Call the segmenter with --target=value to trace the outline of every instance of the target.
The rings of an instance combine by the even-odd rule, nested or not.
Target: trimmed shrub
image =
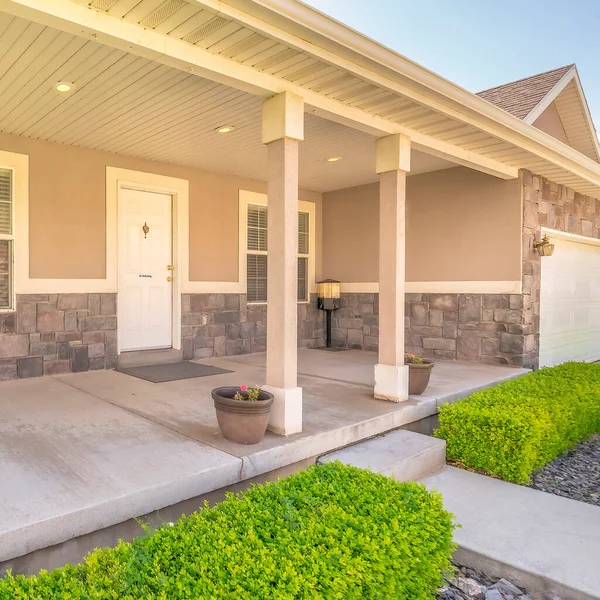
[[[431,599],[442,582],[443,574],[451,571],[453,517],[443,509],[441,496],[416,483],[403,483],[353,467],[333,463],[312,468],[275,483],[254,487],[211,508],[207,507],[179,521],[172,527],[164,526],[132,543],[121,542],[117,547],[93,551],[81,565],[64,567],[32,577],[8,576],[0,581],[0,598],[14,600],[75,600],[282,599],[371,599],[390,598],[409,600]]]
[[[440,428],[433,434],[447,441],[447,456],[468,468],[480,470],[514,483],[528,483],[532,473],[591,435],[600,431],[600,365],[585,363],[565,363],[557,367],[546,368],[474,394],[468,398],[451,405],[442,405],[439,416]]]

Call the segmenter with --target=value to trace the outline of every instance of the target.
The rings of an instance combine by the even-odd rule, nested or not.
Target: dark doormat
[[[160,383],[191,378],[201,377],[226,373],[231,373],[232,371],[209,365],[205,365],[192,362],[178,362],[165,364],[124,368],[117,369],[119,372],[149,381],[155,383]]]

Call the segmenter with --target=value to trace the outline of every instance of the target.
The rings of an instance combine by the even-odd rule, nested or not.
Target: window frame
[[[0,306],[0,314],[15,312],[16,306],[15,279],[15,257],[16,221],[15,217],[16,209],[16,195],[15,191],[17,174],[14,165],[6,164],[2,161],[0,164],[0,169],[10,171],[11,175],[10,190],[11,197],[10,200],[10,214],[11,234],[0,233],[0,241],[9,241],[9,307],[4,307]]]
[[[268,209],[267,204],[258,204],[254,202],[247,202],[246,205],[245,234],[245,259],[244,263],[246,284],[245,282],[245,293],[247,298],[248,292],[248,268],[247,263],[249,255],[260,256],[264,256],[268,257],[268,242],[267,245],[267,250],[252,250],[248,248],[248,232],[249,228],[248,223],[248,208],[251,206]],[[266,304],[266,300],[262,301],[248,301],[248,304]],[[268,239],[268,225],[265,229]],[[256,229],[260,231],[260,226]]]
[[[310,212],[299,207],[298,214],[302,213],[307,215],[308,219],[308,230],[305,235],[308,235],[308,253],[300,253],[299,240],[300,230],[298,236],[298,246],[297,259],[304,258],[307,260],[307,271],[306,294],[306,298],[301,300],[297,300],[298,303],[309,303],[311,291],[310,288],[310,259],[311,243],[312,239],[311,230],[312,218]],[[299,278],[297,273],[297,275],[297,285]]]
[[[256,205],[268,207],[267,194],[239,189],[239,256],[238,260],[239,274],[239,280],[244,288],[242,293],[247,294],[247,254],[264,254],[268,255],[268,251],[247,251],[248,241],[247,219],[248,205]],[[311,295],[316,293],[316,280],[315,276],[316,264],[316,203],[299,200],[298,205],[298,212],[308,213],[309,225],[308,235],[309,239],[309,254],[303,254],[297,253],[297,257],[304,257],[308,258],[307,300],[297,300],[297,304],[309,304]],[[249,302],[247,303],[254,306],[261,305],[267,305],[269,301]]]

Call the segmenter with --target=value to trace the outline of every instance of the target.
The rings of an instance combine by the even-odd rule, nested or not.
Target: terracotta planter
[[[426,359],[422,359],[425,361],[421,364],[408,364],[409,368],[409,395],[419,395],[423,393],[427,387],[429,382],[432,369],[433,369],[434,363]]]
[[[235,394],[240,391],[239,387],[223,387],[212,390],[212,395],[219,427],[224,437],[229,441],[241,444],[255,444],[261,441],[265,433],[269,420],[270,409],[273,402],[273,395],[263,390],[260,391],[259,399],[255,401],[244,401],[234,399]]]

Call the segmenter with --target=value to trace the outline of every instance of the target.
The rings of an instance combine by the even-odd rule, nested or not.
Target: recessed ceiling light
[[[64,82],[59,82],[56,86],[56,90],[60,92],[67,92],[71,91],[74,87],[74,84],[70,82],[66,82],[62,81]]]
[[[328,163],[329,162],[337,162],[343,159],[342,158],[341,156],[333,156],[335,157],[330,157],[326,159]]]
[[[229,133],[233,131],[235,127],[231,126],[223,126],[218,128],[215,130],[219,133]]]

